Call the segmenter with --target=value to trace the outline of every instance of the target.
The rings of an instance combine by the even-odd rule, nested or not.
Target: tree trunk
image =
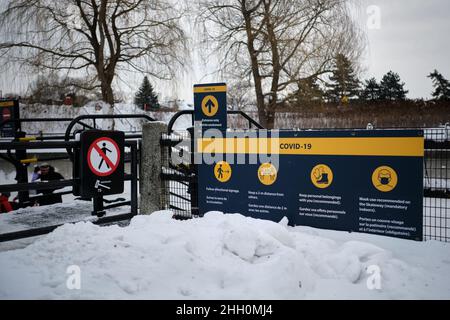
[[[109,109],[106,114],[111,115],[115,114],[114,113],[114,94],[112,88],[112,81],[106,80],[106,77],[102,77],[101,81],[101,85],[102,99],[105,102],[109,104]],[[105,119],[104,122],[106,124],[105,129],[111,130],[115,130],[115,123],[114,119]]]
[[[259,122],[264,128],[269,128],[268,125],[268,120],[264,105],[264,101],[261,102],[263,103],[260,103],[257,98],[257,106]]]
[[[264,126],[268,129],[274,129],[275,125],[275,117],[276,113],[275,106],[269,106],[269,107],[266,113],[266,126]]]
[[[244,17],[246,29],[247,37],[247,46],[251,60],[252,72],[253,77],[255,84],[255,90],[257,106],[259,121],[264,128],[268,128],[267,124],[268,125],[265,108],[264,98],[262,86],[262,78],[260,74],[257,54],[254,43],[255,39],[252,29],[251,17],[251,13],[245,8],[245,0],[242,4],[241,9]]]
[[[272,55],[272,72],[273,72],[271,88],[269,102],[266,108],[266,129],[274,129],[276,109],[278,100],[278,88],[280,76],[281,69],[277,38],[274,27],[271,20],[271,11],[270,2],[263,1],[265,14],[264,20],[266,27],[268,35],[268,39]]]
[[[108,81],[102,81],[101,85],[102,99],[105,102],[111,105],[112,107],[114,104],[114,96],[111,83],[108,83]]]

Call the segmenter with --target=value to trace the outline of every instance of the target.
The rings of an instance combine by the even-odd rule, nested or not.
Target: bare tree
[[[256,103],[260,122],[267,128],[273,128],[277,107],[285,103],[291,93],[297,89],[301,79],[316,78],[330,71],[330,67],[336,54],[342,53],[356,60],[361,52],[361,35],[350,15],[347,0],[217,0],[215,1],[201,1],[201,17],[208,40],[208,46],[213,46],[215,52],[222,54],[222,71],[234,77],[247,78],[251,76],[256,98]]]
[[[88,75],[91,80],[85,89],[101,88],[102,100],[112,105],[114,104],[113,82],[119,71],[136,71],[149,74],[160,79],[171,79],[174,75],[177,66],[182,65],[183,61],[181,53],[183,52],[185,36],[179,24],[181,13],[169,2],[160,0],[10,0],[0,13],[0,29],[3,35],[0,41],[0,56],[9,63],[17,62],[34,67],[79,74]]]
[[[234,83],[228,84],[227,100],[228,108],[232,110],[243,110],[250,109],[253,104],[252,101],[253,97],[252,90],[250,83],[241,81]]]

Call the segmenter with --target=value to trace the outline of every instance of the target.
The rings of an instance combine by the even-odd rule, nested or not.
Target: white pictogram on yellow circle
[[[219,105],[217,100],[214,96],[210,95],[208,95],[203,98],[201,106],[202,106],[202,110],[205,115],[209,117],[213,117],[218,111],[219,109]]]
[[[273,164],[269,163],[264,163],[259,167],[258,172],[258,177],[261,183],[265,185],[271,185],[276,182],[277,176],[277,170]]]
[[[310,177],[312,182],[317,188],[324,189],[328,187],[332,184],[333,178],[333,173],[330,167],[328,166],[323,164],[319,164],[312,169]]]
[[[376,189],[382,192],[389,192],[393,190],[397,185],[398,181],[398,177],[396,172],[395,171],[395,170],[390,167],[386,166],[382,166],[380,167],[379,167],[373,172],[372,177],[372,182]]]
[[[231,166],[227,162],[223,161],[221,161],[216,164],[214,168],[214,174],[217,180],[223,183],[224,183],[230,180],[232,172]]]

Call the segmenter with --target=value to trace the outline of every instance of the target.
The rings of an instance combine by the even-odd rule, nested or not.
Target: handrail
[[[89,115],[81,115],[73,119],[66,129],[65,138],[65,140],[68,140],[70,136],[70,133],[73,128],[80,120],[87,119],[109,119],[134,118],[143,118],[151,122],[157,121],[157,120],[147,115],[143,114],[134,114],[104,115],[106,114],[100,115],[91,115],[87,114]]]
[[[73,120],[73,118],[37,118],[29,119],[25,118],[21,118],[19,119],[7,119],[0,122],[0,130],[2,129],[5,124],[13,122],[13,123],[32,122],[69,122]]]
[[[179,118],[184,115],[191,115],[192,123],[193,126],[194,124],[194,111],[192,110],[181,110],[183,111],[178,111],[170,120],[168,124],[168,132],[170,135],[173,131],[173,127],[176,121]]]
[[[79,181],[77,179],[67,179],[63,180],[56,180],[45,182],[20,183],[14,184],[0,185],[0,192],[9,192],[26,191],[32,188],[35,190],[58,189],[65,187],[72,186]]]
[[[145,119],[150,122],[154,122],[158,120],[155,119],[147,115],[143,114],[108,114],[96,115],[92,115],[86,114],[88,115],[81,115],[73,119],[72,120],[70,124],[68,126],[65,133],[65,141],[69,141],[71,136],[71,132],[74,126],[78,123],[80,123],[80,120],[87,119],[112,119],[135,118],[140,118]],[[73,158],[73,153],[71,148],[66,148],[67,152],[69,155],[72,160]]]
[[[16,150],[39,149],[50,149],[67,148],[71,148],[77,145],[79,143],[76,141],[62,141],[30,142],[17,142],[14,141],[10,142],[0,142],[0,150]]]
[[[179,118],[184,115],[191,115],[192,119],[192,125],[194,125],[194,110],[183,110],[178,112],[170,119],[170,120],[168,124],[168,132],[170,135],[173,131],[173,127],[175,123],[178,119]],[[252,125],[259,129],[265,129],[264,127],[244,112],[240,110],[229,110],[231,111],[227,111],[227,114],[235,115],[239,115],[245,118],[249,123],[249,124],[250,129]]]

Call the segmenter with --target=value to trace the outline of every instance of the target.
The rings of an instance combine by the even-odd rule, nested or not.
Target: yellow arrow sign
[[[209,117],[213,117],[217,113],[219,109],[219,105],[217,100],[214,96],[210,95],[206,96],[205,96],[202,101],[202,110],[205,115]]]

